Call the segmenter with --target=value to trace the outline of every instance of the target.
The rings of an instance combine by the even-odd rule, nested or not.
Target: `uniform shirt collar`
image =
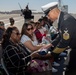
[[[61,12],[60,12],[57,19],[57,23],[59,23],[59,19]]]

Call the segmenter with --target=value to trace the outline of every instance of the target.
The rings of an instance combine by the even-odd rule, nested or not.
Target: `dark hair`
[[[44,21],[48,21],[48,19],[45,15],[43,18]]]
[[[8,41],[9,41],[10,37],[12,33],[12,31],[17,29],[18,28],[14,26],[12,27],[8,27],[5,32],[2,39],[4,39],[2,41],[2,45]]]
[[[41,18],[39,18],[38,21],[41,22],[44,20]]]
[[[29,21],[29,23],[34,24],[36,23],[33,21]]]
[[[4,22],[2,21],[0,21],[0,26],[4,26]]]
[[[48,21],[48,22],[51,27],[53,24],[53,20],[52,22],[49,18]]]
[[[9,19],[9,20],[11,24],[9,25],[13,25],[15,21],[12,17],[10,18]]]
[[[31,25],[33,28],[32,24],[28,23],[24,23],[22,27],[21,34],[21,36],[24,34],[28,36],[31,40],[33,40],[31,35],[27,33],[27,31],[26,30],[29,25]]]

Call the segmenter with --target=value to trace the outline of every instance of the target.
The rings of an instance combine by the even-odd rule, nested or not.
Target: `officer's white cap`
[[[50,12],[49,11],[56,7],[58,7],[58,2],[52,2],[50,3],[49,3],[43,6],[41,6],[41,8],[46,15]]]

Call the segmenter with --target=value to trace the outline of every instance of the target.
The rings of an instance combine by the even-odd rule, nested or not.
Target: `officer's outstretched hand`
[[[42,47],[42,48],[47,49],[51,47],[54,47],[51,43],[49,44],[47,44]]]

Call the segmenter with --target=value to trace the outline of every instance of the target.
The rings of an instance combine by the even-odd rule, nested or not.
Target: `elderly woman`
[[[28,62],[32,60],[31,59],[35,57],[37,54],[38,53],[34,53],[30,55],[30,54],[26,49],[23,44],[20,43],[20,33],[18,29],[16,28],[18,27],[13,27],[15,26],[11,27],[8,27],[3,37],[2,45],[3,51],[3,56],[2,54],[3,59],[8,71],[9,71],[9,74],[12,75],[12,74],[15,75],[28,75],[26,74],[32,75],[30,74],[26,71]]]

